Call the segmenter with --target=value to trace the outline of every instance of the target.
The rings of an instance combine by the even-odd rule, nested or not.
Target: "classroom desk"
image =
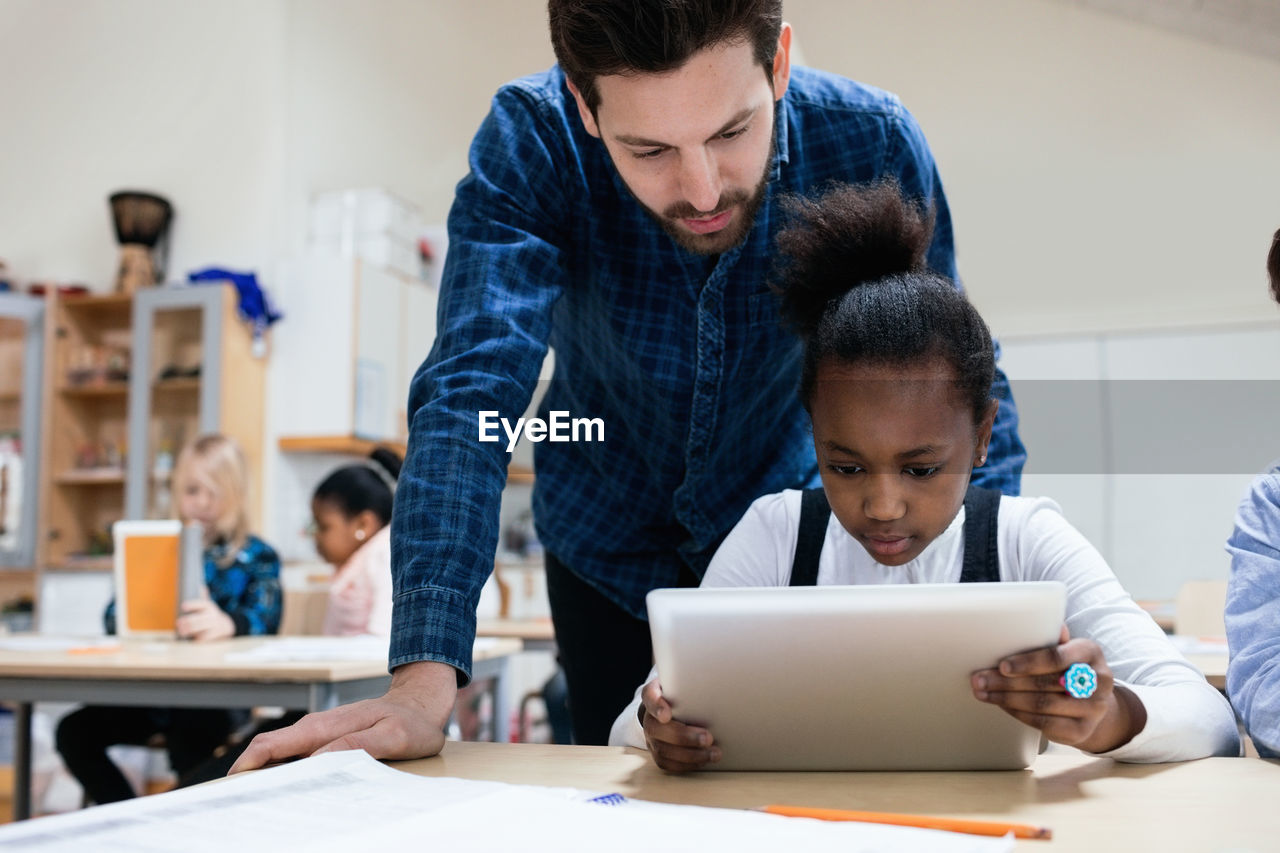
[[[1277,842],[1275,803],[1280,797],[1280,761],[1239,758],[1219,758],[1165,765],[1122,764],[1057,747],[1039,757],[1031,769],[1024,771],[873,773],[785,773],[709,772],[676,777],[659,771],[644,752],[625,748],[448,742],[439,757],[390,764],[411,773],[616,792],[637,799],[746,809],[774,803],[925,814],[1037,824],[1053,829],[1053,841],[1020,841],[1018,850],[1058,853],[1142,850],[1147,851],[1274,850]]]
[[[554,651],[556,647],[553,625],[549,617],[542,619],[517,619],[499,618],[478,620],[476,637],[512,638],[522,640],[525,651]]]
[[[262,637],[239,637],[211,643],[134,639],[122,640],[118,651],[81,654],[64,651],[24,651],[0,649],[0,700],[16,703],[14,741],[14,819],[21,820],[30,816],[31,754],[30,714],[34,701],[65,701],[101,705],[212,707],[279,706],[313,712],[384,694],[391,680],[384,660],[259,662],[226,659],[272,641]],[[506,740],[509,711],[504,704],[509,658],[523,648],[518,640],[502,639],[475,649],[472,668],[475,678],[496,678],[494,713],[495,739]]]

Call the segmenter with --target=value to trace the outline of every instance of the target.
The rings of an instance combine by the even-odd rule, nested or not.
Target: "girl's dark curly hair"
[[[995,367],[993,341],[985,322],[954,282],[925,268],[925,257],[933,231],[933,214],[903,197],[899,184],[891,178],[869,185],[835,185],[815,198],[794,197],[783,202],[790,223],[776,238],[781,257],[774,274],[774,287],[781,292],[783,318],[805,341],[800,393],[805,406],[809,407],[818,366],[829,359],[848,364],[897,365],[942,358],[954,369],[960,391],[972,407],[976,424],[988,410]]]

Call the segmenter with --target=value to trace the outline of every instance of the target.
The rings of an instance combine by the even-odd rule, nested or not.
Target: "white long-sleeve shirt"
[[[1173,646],[1147,613],[1136,605],[1097,550],[1062,515],[1058,506],[1047,498],[1002,497],[996,520],[1001,581],[1061,581],[1067,588],[1066,623],[1072,637],[1086,637],[1098,643],[1118,684],[1124,684],[1142,700],[1147,712],[1146,726],[1128,743],[1104,755],[1126,762],[1159,762],[1186,760],[1215,755],[1237,756],[1241,748],[1233,711],[1223,696]],[[701,584],[705,587],[763,587],[788,585],[798,536],[801,492],[791,490],[758,498],[717,551]],[[878,564],[832,514],[827,528],[817,578],[818,585],[926,583],[958,583],[963,563],[963,507],[950,526],[913,561],[897,567]],[[645,748],[643,732],[637,718],[640,689],[612,726],[610,744]]]

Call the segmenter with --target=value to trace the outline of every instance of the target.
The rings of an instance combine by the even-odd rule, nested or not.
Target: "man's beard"
[[[776,125],[763,171],[753,190],[733,189],[722,194],[714,210],[710,212],[699,211],[686,201],[677,202],[669,206],[660,214],[636,198],[637,202],[676,243],[686,250],[694,253],[710,255],[722,253],[742,242],[753,226],[764,200],[776,150]],[[691,218],[709,218],[735,206],[739,207],[737,214],[726,228],[707,234],[697,234],[678,224],[676,220]]]

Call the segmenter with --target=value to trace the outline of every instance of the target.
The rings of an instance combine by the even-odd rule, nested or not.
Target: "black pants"
[[[558,649],[559,662],[565,674],[575,744],[606,745],[613,721],[630,701],[652,666],[652,642],[647,621],[634,617],[575,575],[557,558],[547,552],[545,556],[548,595]],[[697,585],[696,576],[689,570],[681,579],[681,585]]]
[[[85,706],[61,719],[56,735],[56,746],[66,765],[93,802],[101,804],[133,798],[136,794],[122,773],[107,755],[107,747],[117,744],[146,745],[156,734],[163,734],[171,766],[180,778],[206,759],[226,740],[237,724],[241,712],[224,709]]]
[[[287,727],[301,720],[305,715],[305,711],[288,711],[282,717],[261,721],[254,730],[236,743],[228,745],[227,748],[217,753],[188,772],[179,779],[179,787],[185,787],[225,777],[236,760],[246,751],[255,735]]]

